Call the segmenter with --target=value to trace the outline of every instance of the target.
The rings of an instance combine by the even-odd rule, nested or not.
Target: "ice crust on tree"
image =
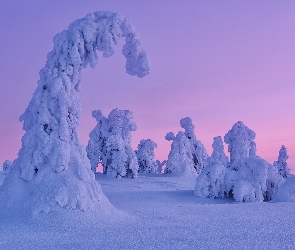
[[[285,146],[283,144],[279,152],[279,154],[278,161],[276,161],[274,162],[274,166],[276,166],[278,170],[278,173],[285,179],[287,179],[290,175],[290,168],[288,167],[287,160],[289,157],[287,153],[287,150]]]
[[[139,144],[138,143],[138,148],[135,152],[138,160],[139,169],[138,170],[139,173],[155,173],[153,174],[161,173],[161,171],[159,172],[160,165],[155,161],[155,158],[154,149],[157,148],[157,144],[153,141],[151,139],[147,139],[145,140],[141,140]]]
[[[207,165],[201,174],[196,178],[195,196],[202,198],[215,198],[222,197],[225,195],[233,195],[234,199],[239,202],[251,202],[269,200],[273,200],[277,193],[279,186],[283,183],[283,179],[278,173],[277,168],[260,157],[256,155],[256,144],[253,140],[255,139],[255,133],[247,127],[241,122],[237,122],[225,136],[224,139],[228,146],[228,150],[230,153],[230,162],[226,165],[222,164],[222,160],[218,160],[216,156],[213,159],[214,149],[212,155],[209,159]],[[218,139],[218,143],[213,143],[213,148],[218,146],[221,150],[220,139]]]
[[[146,53],[142,48],[137,34],[129,21],[119,14],[105,11],[96,12],[74,22],[65,30],[55,36],[53,40],[54,44],[53,50],[47,56],[46,66],[41,70],[37,88],[24,114],[20,117],[25,133],[22,139],[22,147],[12,167],[0,190],[0,202],[1,206],[19,207],[23,206],[36,212],[48,212],[61,208],[66,208],[85,211],[93,211],[104,206],[109,206],[108,202],[94,176],[85,149],[81,144],[77,132],[77,128],[81,114],[81,106],[79,94],[81,79],[81,70],[89,65],[94,68],[98,60],[97,51],[102,51],[104,57],[110,57],[114,52],[113,47],[121,36],[126,39],[122,52],[126,59],[126,73],[142,77],[149,73],[150,63]]]
[[[101,111],[97,110],[93,111],[92,115],[97,121],[97,125],[91,132],[89,141],[86,149],[88,158],[90,159],[92,171],[96,172],[96,168],[99,162],[103,167],[103,173],[111,177],[128,177],[133,178],[137,177],[138,169],[138,164],[136,155],[131,146],[131,138],[132,140],[131,132],[136,130],[136,124],[132,121],[133,115],[131,111],[127,110],[113,109],[107,118],[103,116]]]
[[[184,128],[185,132],[178,132],[176,138],[173,132],[169,132],[164,138],[169,141],[173,141],[171,147],[171,151],[170,151],[164,172],[164,174],[183,175],[185,172],[185,175],[195,175],[201,172],[205,165],[208,157],[207,151],[203,145],[196,137],[194,133],[194,126],[192,123],[192,119],[188,117],[180,119],[180,124],[183,129]],[[191,171],[191,165],[193,165],[194,171]],[[185,167],[187,170],[183,171]],[[176,167],[179,166],[179,169]]]

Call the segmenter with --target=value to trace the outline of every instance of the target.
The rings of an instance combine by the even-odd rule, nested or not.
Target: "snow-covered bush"
[[[165,169],[164,170],[164,174],[168,174],[172,176],[194,176],[196,175],[196,171],[195,171],[193,159],[191,151],[191,145],[189,140],[184,133],[180,131],[176,136],[171,132],[167,134],[165,138],[168,140],[173,140],[171,147],[171,150],[168,156],[168,160],[167,160]]]
[[[1,169],[3,169],[0,171],[9,171],[12,165],[12,162],[8,160],[6,160],[3,164]]]
[[[47,56],[46,66],[41,70],[37,88],[24,114],[20,117],[25,133],[22,139],[22,146],[17,159],[13,162],[14,167],[8,174],[0,190],[0,206],[9,206],[18,207],[25,206],[37,212],[48,212],[61,208],[77,209],[84,211],[93,211],[109,204],[94,176],[85,149],[80,142],[77,132],[77,128],[81,114],[81,107],[79,95],[81,79],[81,70],[89,65],[94,68],[98,60],[97,51],[102,51],[104,57],[110,57],[114,52],[113,47],[120,37],[125,37],[126,43],[123,47],[122,53],[126,58],[126,73],[142,77],[149,73],[149,60],[146,53],[142,48],[138,37],[132,25],[127,19],[116,13],[103,11],[96,12],[74,22],[65,30],[54,37],[54,48]]]
[[[133,116],[131,111],[127,110],[113,109],[107,118],[102,115],[102,112],[97,110],[93,111],[93,117],[95,117],[98,122],[96,126],[91,132],[89,141],[86,149],[88,157],[90,160],[92,170],[96,172],[97,163],[101,163],[103,167],[103,173],[111,177],[124,177],[124,176],[133,178],[137,176],[138,168],[137,158],[135,153],[131,147],[131,132],[136,130],[136,125],[132,120]]]
[[[276,196],[279,186],[283,183],[283,179],[278,173],[277,169],[271,164],[256,155],[256,143],[253,141],[255,137],[255,133],[244,125],[241,121],[233,125],[233,127],[225,136],[225,142],[229,144],[229,149],[231,160],[227,165],[227,169],[225,164],[227,161],[223,151],[223,146],[221,138],[215,137],[213,145],[212,145],[214,149],[212,155],[208,160],[207,165],[196,180],[195,196],[205,198],[223,197],[224,193],[227,195],[232,195],[236,201],[243,202],[249,202],[271,200]]]
[[[194,168],[195,168],[197,173],[200,173],[204,167],[206,163],[208,156],[207,152],[204,146],[196,137],[194,133],[194,124],[193,126],[191,117],[181,118],[180,123],[181,127],[185,129],[185,134],[188,139],[189,139],[191,146],[192,155],[194,164]]]
[[[290,168],[288,167],[287,160],[289,157],[287,153],[287,150],[285,146],[283,144],[279,152],[279,154],[278,161],[276,161],[274,162],[274,166],[277,167],[278,171],[279,174],[285,179],[287,179],[290,175]]]
[[[139,167],[138,172],[141,173],[159,173],[159,166],[155,160],[154,158],[155,158],[154,150],[157,146],[157,144],[153,141],[150,139],[146,139],[148,140],[141,140],[138,146],[138,148],[135,152],[138,159],[138,163]]]
[[[220,161],[211,157],[207,158],[207,163],[205,167],[201,173],[200,173],[196,179],[196,183],[195,188],[194,195],[199,198],[211,198],[224,197],[225,191],[225,177],[227,169]]]
[[[274,202],[295,202],[295,176],[292,176],[287,179],[286,179],[284,183],[279,187],[277,195],[274,200]]]

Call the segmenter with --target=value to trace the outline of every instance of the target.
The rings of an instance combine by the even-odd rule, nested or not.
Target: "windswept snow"
[[[295,216],[294,203],[237,203],[231,198],[202,199],[193,197],[195,178],[164,177],[166,176],[152,177],[140,176],[136,179],[118,178],[110,178],[102,174],[97,174],[96,178],[100,183],[104,193],[115,207],[123,213],[103,221],[98,217],[87,218],[79,217],[73,221],[66,218],[55,218],[56,214],[40,215],[30,221],[18,220],[12,221],[1,214],[0,233],[0,249],[135,249],[295,249]],[[46,216],[50,217],[45,220]]]

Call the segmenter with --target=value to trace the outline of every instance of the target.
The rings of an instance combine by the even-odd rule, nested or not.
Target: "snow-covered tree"
[[[8,171],[12,165],[12,162],[8,160],[7,160],[3,163],[2,167],[2,171]]]
[[[288,179],[286,178],[290,177],[290,168],[288,167],[287,160],[289,157],[287,153],[287,150],[285,146],[283,144],[279,152],[279,154],[278,161],[276,161],[274,162],[274,166],[276,166],[278,170],[278,172],[284,179]]]
[[[97,51],[102,51],[104,57],[110,57],[114,52],[113,47],[120,37],[124,37],[126,42],[122,51],[126,59],[126,73],[142,77],[149,73],[150,64],[146,53],[142,48],[138,37],[131,23],[125,18],[117,13],[103,11],[96,12],[74,22],[65,30],[54,37],[54,48],[47,56],[46,66],[41,70],[37,88],[24,114],[20,117],[25,133],[22,139],[22,146],[17,159],[13,162],[14,168],[9,173],[0,189],[0,206],[10,205],[14,208],[24,206],[37,212],[48,212],[61,208],[76,209],[84,211],[95,211],[109,204],[93,174],[85,149],[80,142],[77,132],[77,128],[81,114],[81,107],[79,95],[81,79],[81,70],[89,65],[94,68],[98,60]],[[9,199],[6,198],[9,192]]]
[[[235,162],[234,161],[243,159],[250,156],[251,142],[255,139],[256,135],[254,131],[253,131],[243,124],[243,122],[239,121],[233,125],[232,129],[228,131],[228,132],[224,137],[224,142],[229,145],[228,146],[228,151],[230,154],[230,163],[231,165]]]
[[[223,143],[222,138],[221,136],[218,136],[213,138],[213,140],[214,140],[212,145],[213,151],[211,157],[211,158],[219,161],[223,166],[227,167],[228,163],[228,156],[225,155],[224,151],[224,147]]]
[[[180,131],[176,136],[171,132],[170,132],[166,135],[165,139],[169,141],[171,140],[173,141],[171,145],[171,150],[168,156],[168,159],[166,163],[166,167],[164,171],[164,174],[168,174],[172,176],[195,176],[196,174],[191,149],[191,145],[189,140],[184,133]]]
[[[163,171],[163,167],[167,162],[167,160],[165,160],[161,162],[160,160],[156,160],[156,165],[157,163],[158,169],[157,171],[160,175]]]
[[[185,134],[188,139],[189,139],[191,146],[191,150],[194,164],[194,168],[195,168],[197,173],[200,173],[206,164],[206,159],[207,161],[208,156],[207,152],[204,146],[196,137],[194,133],[194,124],[193,126],[191,117],[181,118],[180,123],[181,127],[185,129]]]
[[[102,112],[97,110],[93,111],[93,117],[95,117],[98,122],[96,126],[91,132],[89,141],[86,150],[91,163],[91,168],[95,173],[98,163],[101,163],[103,167],[103,173],[113,177],[124,177],[124,176],[133,178],[137,176],[138,168],[137,158],[131,146],[131,132],[136,130],[136,125],[132,120],[133,116],[131,111],[127,110],[113,109],[107,118],[102,115]]]
[[[224,157],[218,157],[222,154],[216,152],[223,152],[222,147],[222,142],[221,138],[215,137],[214,139],[212,156],[208,159],[207,164],[196,180],[195,195],[202,198],[208,198],[223,197],[224,193],[228,195],[232,194],[235,200],[241,202],[252,202],[257,201],[272,200],[276,195],[279,187],[283,181],[283,179],[278,173],[277,169],[271,164],[256,155],[256,144],[253,140],[255,137],[255,133],[246,127],[242,122],[237,122],[233,127],[225,136],[225,142],[229,144],[229,150],[231,157],[230,167],[226,168],[221,162],[225,162]]]
[[[154,149],[157,148],[157,144],[153,141],[150,139],[146,139],[148,140],[141,140],[139,144],[138,143],[138,148],[135,152],[138,159],[139,170],[137,171],[140,173],[159,173],[159,167],[157,163],[154,158],[155,158]]]
[[[221,136],[213,137],[213,145],[212,143],[213,151],[211,157],[207,158],[206,164],[203,170],[196,179],[196,183],[194,195],[198,197],[203,198],[209,198],[224,197],[225,189],[225,176],[227,172],[228,157],[225,155],[223,142]]]

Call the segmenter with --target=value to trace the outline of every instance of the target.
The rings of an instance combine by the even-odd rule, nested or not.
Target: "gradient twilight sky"
[[[228,0],[224,1],[166,0],[29,0],[1,0],[0,7],[0,143],[0,165],[7,159],[14,160],[21,146],[22,126],[18,119],[26,108],[37,85],[40,70],[45,65],[47,53],[53,48],[52,37],[67,28],[70,23],[92,12],[103,10],[119,12],[133,23],[152,62],[151,74],[142,79],[125,74],[125,59],[121,52],[123,41],[116,47],[115,55],[106,59],[101,57],[95,69],[85,69],[82,73],[81,95],[83,112],[79,129],[82,144],[87,145],[89,134],[96,124],[95,119],[91,117],[91,110],[100,109],[106,117],[113,108],[127,109],[132,110],[138,129],[133,134],[133,148],[135,149],[140,140],[150,138],[158,144],[156,155],[158,159],[163,160],[167,158],[172,143],[164,140],[166,133],[171,131],[177,133],[180,129],[179,120],[187,116],[191,117],[195,126],[195,133],[211,155],[213,138],[219,135],[224,136],[234,123],[240,120],[248,127],[256,132],[257,154],[272,163],[277,159],[279,149],[283,143],[287,148],[289,155],[288,165],[295,174],[295,5],[295,1],[251,0],[244,1]]]

